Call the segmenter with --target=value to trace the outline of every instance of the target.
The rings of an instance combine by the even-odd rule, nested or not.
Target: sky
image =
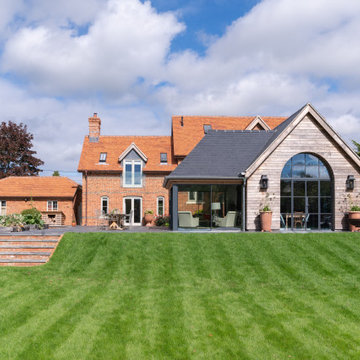
[[[129,0],[0,0],[0,120],[27,124],[29,132],[34,134],[34,148],[45,163],[43,175],[51,175],[53,170],[59,170],[61,174],[80,181],[81,175],[76,173],[84,136],[88,134],[88,117],[97,112],[102,121],[102,135],[170,135],[171,115],[288,116],[309,101],[347,142],[360,139],[360,0],[195,0],[155,0],[151,1]]]

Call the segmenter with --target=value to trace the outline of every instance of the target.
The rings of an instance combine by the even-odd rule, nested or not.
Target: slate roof
[[[188,155],[204,136],[204,131],[203,126],[206,124],[211,125],[213,130],[245,130],[256,117],[257,116],[240,116],[236,117],[222,116],[172,116],[172,132],[173,140],[174,156],[184,157]],[[261,117],[262,120],[268,125],[270,129],[273,129],[286,120],[286,117]]]
[[[244,172],[285,129],[294,119],[304,107],[303,107],[296,112],[284,121],[281,122],[275,129],[270,131],[246,130],[213,130],[208,132],[198,144],[172,173],[166,177],[165,182],[172,179],[238,179],[241,173]]]
[[[78,167],[78,171],[117,171],[122,172],[122,167],[118,160],[120,155],[133,143],[145,154],[148,160],[143,169],[144,172],[152,171],[169,173],[177,166],[172,163],[172,155],[171,136],[100,136],[98,142],[90,142],[87,135],[84,140],[82,151]],[[160,153],[167,153],[168,165],[160,164]],[[107,158],[105,163],[100,163],[99,160],[101,152],[107,153]]]
[[[74,181],[66,177],[54,176],[47,177],[35,176],[9,176],[11,177],[4,178],[0,180],[0,198],[9,197],[28,197],[63,198],[73,198],[80,185]]]

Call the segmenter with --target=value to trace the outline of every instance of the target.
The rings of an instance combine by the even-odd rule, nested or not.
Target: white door
[[[141,225],[142,221],[142,199],[137,197],[127,197],[123,199],[123,205],[124,213],[129,216],[127,216],[125,221],[125,225],[137,225],[137,226]]]

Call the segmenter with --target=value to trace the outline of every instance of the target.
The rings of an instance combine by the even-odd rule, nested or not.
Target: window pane
[[[313,215],[309,215],[306,217],[307,221],[306,223],[307,229],[311,230],[312,229],[317,230],[318,228],[318,215],[312,214]]]
[[[107,214],[108,212],[108,199],[106,198],[102,198],[102,210],[103,214]]]
[[[326,167],[322,164],[319,168],[320,172],[320,177],[326,179],[330,179],[330,176],[328,171]]]
[[[141,200],[139,199],[134,199],[134,223],[140,223],[141,221]]]
[[[281,176],[281,178],[291,178],[291,166],[287,165],[283,168],[283,170]]]
[[[135,164],[135,171],[134,184],[137,185],[141,185],[141,164]]]
[[[58,208],[58,206],[56,205],[58,205],[57,201],[53,201],[53,210],[55,210],[55,212]]]
[[[306,158],[306,165],[308,166],[312,165],[313,166],[318,166],[318,158],[316,156],[309,154],[305,154]]]
[[[293,185],[294,196],[304,196],[305,194],[305,182],[303,181],[295,181],[294,180]]]
[[[197,201],[199,201],[199,202],[204,200],[204,193],[202,192],[198,192],[197,195]]]
[[[331,185],[330,181],[320,181],[320,195],[323,196],[331,196]]]
[[[163,216],[164,214],[164,199],[162,198],[158,198],[158,214],[159,216]]]
[[[318,181],[308,181],[307,184],[307,196],[318,196]]]
[[[128,216],[131,212],[131,199],[125,199],[125,212]]]
[[[282,197],[284,195],[290,195],[291,193],[291,181],[289,180],[282,180],[281,183],[281,193]]]
[[[291,197],[281,197],[281,212],[284,213],[291,213]]]
[[[308,213],[318,213],[318,197],[309,197],[308,200]]]
[[[305,154],[299,154],[295,155],[292,159],[292,165],[294,166],[301,165],[305,165]]]
[[[330,213],[331,211],[331,199],[330,197],[320,198],[321,209],[321,213]]]
[[[193,191],[191,191],[188,193],[188,197],[189,201],[195,201],[195,192]]]
[[[51,212],[52,208],[52,201],[48,201],[47,205],[48,203],[47,207],[48,205],[48,210],[50,210]]]
[[[319,168],[318,166],[310,165],[311,166],[306,166],[306,177],[311,178],[318,178],[319,176]]]
[[[298,198],[294,197],[294,212],[304,212],[305,214],[305,199],[304,197]]]
[[[125,165],[125,184],[127,185],[131,185],[132,183],[132,164],[128,163],[126,164]]]
[[[304,178],[305,176],[305,166],[303,165],[295,165],[297,166],[293,166],[292,171],[292,177],[295,178]]]
[[[322,214],[320,218],[320,225],[321,229],[331,229],[332,227],[332,215],[330,214]]]

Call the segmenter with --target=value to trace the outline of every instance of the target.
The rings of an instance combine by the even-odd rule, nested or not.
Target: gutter
[[[88,222],[87,224],[88,218],[88,183],[87,170],[85,170],[86,189],[85,207],[85,213],[86,215],[85,220],[86,218],[85,222],[85,226],[87,226]]]
[[[246,187],[247,179],[244,174],[244,176],[240,176],[239,178],[243,180],[242,191],[242,231],[246,232]]]

